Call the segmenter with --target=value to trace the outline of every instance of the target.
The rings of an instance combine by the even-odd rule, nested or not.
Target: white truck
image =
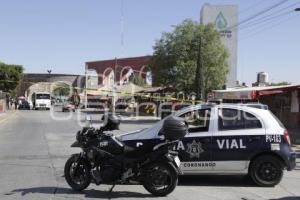
[[[35,92],[37,93],[33,93],[32,96],[33,107],[35,110],[42,109],[50,110],[51,106],[51,97],[50,93],[46,92]]]

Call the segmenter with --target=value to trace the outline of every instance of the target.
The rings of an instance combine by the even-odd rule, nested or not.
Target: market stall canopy
[[[146,88],[142,91],[140,92],[143,93],[161,93],[170,92],[174,92],[177,90],[173,87],[167,86],[162,86],[158,87],[152,87]]]
[[[87,89],[87,95],[90,96],[97,96],[110,95],[112,91],[112,88],[110,88],[103,86],[103,87],[96,89]]]
[[[138,93],[144,90],[144,88],[140,86],[136,85],[132,83],[128,83],[120,86],[117,86],[116,92],[121,94],[122,95],[132,95],[136,93]]]

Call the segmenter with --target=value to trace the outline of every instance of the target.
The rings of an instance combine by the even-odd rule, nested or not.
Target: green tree
[[[214,89],[221,89],[225,83],[228,70],[228,66],[227,62],[228,54],[224,46],[222,45],[218,31],[215,29],[213,24],[204,25],[191,20],[186,20],[176,26],[172,32],[164,32],[159,40],[157,40],[154,46],[154,54],[150,66],[153,76],[153,85],[171,85],[182,91],[189,92],[195,92],[197,86],[195,81],[196,79],[196,72],[200,38],[201,36],[201,46],[204,80],[204,90],[205,94]]]
[[[144,80],[139,74],[135,74],[133,73],[129,78],[129,82],[130,82],[134,84],[139,86],[143,86],[145,85],[145,81]]]
[[[13,65],[7,64],[0,62],[0,90],[7,92],[12,92],[18,85],[22,79],[23,77],[23,67],[20,65]]]
[[[53,91],[53,94],[56,96],[69,96],[70,94],[70,86],[68,84],[64,83],[58,83],[55,87]]]

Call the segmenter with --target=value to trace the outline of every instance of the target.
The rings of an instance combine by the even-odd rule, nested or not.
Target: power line
[[[270,21],[269,23],[270,20],[272,22],[275,18],[275,20],[280,17],[293,13],[295,11],[290,11],[282,13],[281,13],[272,17],[267,18],[263,20],[257,21],[255,22],[257,23],[252,23],[244,27],[242,27],[238,30],[242,30],[250,28],[257,25],[262,24],[266,22],[268,22],[269,25]]]
[[[279,6],[288,1],[289,0],[283,0],[279,2],[275,4],[274,4],[271,6],[263,10],[262,10],[255,14],[245,19],[230,27],[229,28],[229,29],[233,30],[232,29],[236,28],[245,23],[253,19],[254,19],[259,16],[264,14],[273,9]]]
[[[239,14],[246,13],[251,10],[251,9],[256,7],[262,3],[262,1],[260,0],[255,0],[257,1],[253,1],[255,2],[246,8],[240,11]]]
[[[298,4],[300,4],[299,2],[296,2],[296,3],[289,5],[278,10],[276,10],[273,12],[267,15],[261,17],[256,20],[252,21],[251,21],[248,23],[241,25],[244,26],[251,26],[253,24],[258,24],[259,22],[268,18],[270,18],[276,14],[281,13],[279,12],[289,9],[290,11],[290,8],[296,6]]]
[[[251,34],[246,35],[246,36],[241,38],[240,40],[246,39],[254,36],[266,30],[268,30],[274,28],[279,25],[289,20],[293,17],[294,17],[296,16],[294,15],[292,15],[284,19],[279,21],[278,23],[272,24],[269,26],[264,27],[261,29],[260,29],[257,31]],[[296,15],[297,16],[299,16],[299,14]]]

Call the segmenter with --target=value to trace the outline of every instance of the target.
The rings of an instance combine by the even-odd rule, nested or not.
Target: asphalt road
[[[140,185],[117,185],[112,194],[108,197],[108,191],[111,186],[105,185],[98,186],[92,185],[82,193],[76,193],[71,190],[66,183],[63,177],[63,171],[64,163],[71,154],[80,150],[78,149],[72,149],[68,146],[74,141],[76,131],[80,128],[79,123],[84,124],[84,115],[78,117],[76,113],[48,112],[50,111],[19,111],[8,115],[6,120],[0,121],[0,200],[13,199],[56,199],[60,200],[67,199],[135,199],[146,198],[150,199],[154,198]],[[279,185],[273,188],[263,188],[255,186],[252,182],[245,177],[231,176],[203,176],[181,177],[179,181],[179,185],[173,193],[162,199],[195,199],[199,200],[204,199],[248,200],[265,199],[291,200],[300,199],[300,162],[298,168],[291,172],[286,172],[282,181]],[[121,130],[125,131],[138,129],[151,126],[152,122],[142,121],[134,122],[126,121],[121,126]],[[99,122],[101,115],[93,115],[94,122]]]

